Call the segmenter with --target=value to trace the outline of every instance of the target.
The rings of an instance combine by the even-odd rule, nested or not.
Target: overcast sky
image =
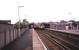
[[[22,8],[20,8],[20,18],[21,20],[25,18],[30,22],[44,22],[53,21],[68,20],[74,19],[75,20],[79,20],[79,1],[77,0],[0,0],[0,20],[10,20],[11,18],[12,22],[13,23],[14,23],[18,21],[18,6],[25,6]]]

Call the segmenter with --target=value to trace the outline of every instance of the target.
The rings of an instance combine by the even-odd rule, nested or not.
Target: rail
[[[50,29],[35,29],[42,40],[42,41],[44,41],[45,44],[47,45],[48,48],[49,48],[49,50],[51,50],[55,48],[52,48],[53,46],[59,49],[59,50],[74,50],[75,49],[75,50],[79,50],[79,35],[74,33],[74,34],[69,32],[61,31],[58,30],[58,31],[57,30],[50,30]],[[51,44],[53,44],[51,45]],[[52,45],[54,45],[52,46]],[[50,47],[51,46],[51,47]],[[51,49],[52,48],[52,49]]]

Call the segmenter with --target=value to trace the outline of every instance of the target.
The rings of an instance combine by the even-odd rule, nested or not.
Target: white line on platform
[[[46,46],[43,43],[39,36],[38,36],[38,33],[37,36],[38,36],[39,41],[40,41],[44,48],[44,50],[47,50]],[[34,29],[33,30],[34,31]],[[37,33],[37,32],[36,33]]]
[[[38,35],[37,34],[38,38],[43,46],[45,50],[47,50],[47,49],[43,43]]]

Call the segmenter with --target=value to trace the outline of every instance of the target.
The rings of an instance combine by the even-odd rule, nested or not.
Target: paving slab
[[[37,32],[34,30],[33,31],[33,50],[45,50],[45,49],[38,36]]]

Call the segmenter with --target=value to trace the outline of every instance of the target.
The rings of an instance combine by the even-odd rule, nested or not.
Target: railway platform
[[[30,29],[26,31],[25,30],[24,34],[12,42],[0,50],[46,50],[46,48],[39,37],[37,33],[34,29]]]
[[[47,48],[46,48],[41,40],[38,35],[36,31],[33,29],[33,50],[47,50]]]
[[[57,31],[64,32],[72,34],[79,35],[79,30],[61,30],[51,29],[47,29],[49,30],[53,30]]]

